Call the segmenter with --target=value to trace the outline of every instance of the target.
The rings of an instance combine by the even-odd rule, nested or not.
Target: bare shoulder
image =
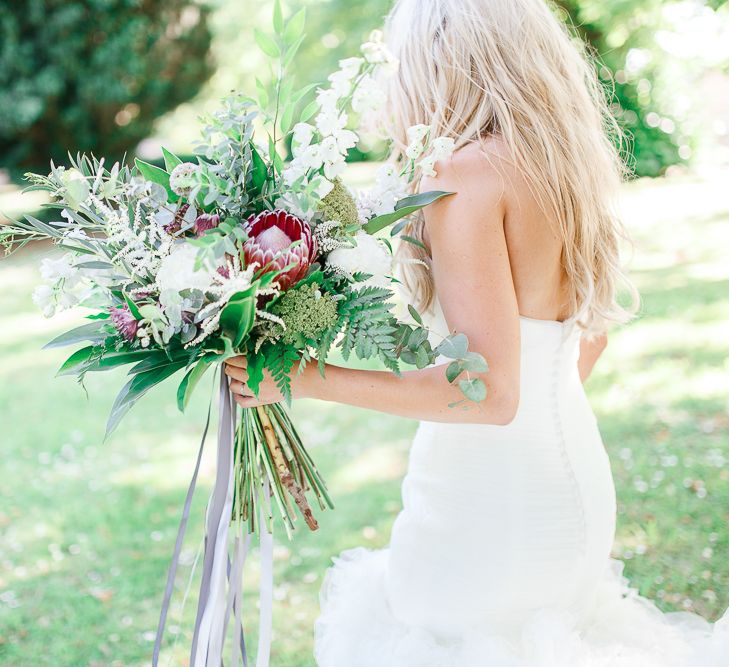
[[[457,193],[431,207],[432,213],[437,215],[439,209],[452,209],[456,207],[477,207],[477,210],[504,210],[508,202],[524,187],[523,178],[513,163],[508,148],[501,139],[494,137],[482,143],[471,143],[457,150],[450,158],[440,161],[436,165],[436,176],[422,178],[421,190],[443,190]]]

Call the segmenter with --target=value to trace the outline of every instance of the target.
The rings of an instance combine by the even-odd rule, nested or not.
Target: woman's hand
[[[226,360],[224,369],[226,374],[230,379],[230,390],[239,406],[249,408],[280,402],[284,399],[269,372],[265,369],[264,377],[259,386],[258,398],[257,398],[246,384],[248,379],[247,366],[247,360],[245,356],[237,356]],[[295,366],[291,374],[291,386],[293,398],[301,398],[305,396],[304,388],[305,384],[304,379],[307,373],[298,373],[298,366]]]

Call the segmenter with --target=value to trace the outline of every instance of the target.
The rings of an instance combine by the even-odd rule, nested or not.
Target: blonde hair
[[[604,331],[608,323],[627,321],[637,306],[637,294],[620,267],[619,242],[626,235],[612,207],[625,169],[614,140],[621,136],[585,47],[553,13],[544,0],[399,0],[389,15],[386,28],[388,45],[400,63],[398,75],[391,78],[388,101],[388,134],[395,139],[396,156],[401,155],[407,143],[406,128],[421,123],[430,126],[432,135],[454,137],[457,148],[496,136],[502,139],[515,166],[523,173],[542,209],[556,221],[562,244],[562,262],[569,286],[571,317],[590,333]],[[429,253],[412,243],[400,243],[399,256],[404,259],[403,279],[422,309],[431,307],[434,297],[433,278],[427,267],[410,259],[429,263]],[[408,234],[424,241],[423,217],[418,215],[409,224]],[[621,282],[632,292],[632,306],[622,307],[616,297]]]

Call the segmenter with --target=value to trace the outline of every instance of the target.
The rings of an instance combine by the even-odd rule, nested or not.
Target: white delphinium
[[[32,295],[32,299],[35,305],[42,311],[43,315],[47,318],[53,317],[56,312],[56,302],[54,289],[49,284],[42,284],[36,287]]]
[[[327,267],[334,271],[350,276],[356,273],[364,273],[372,275],[362,284],[383,287],[387,287],[390,283],[389,277],[392,273],[392,256],[382,242],[360,229],[356,234],[354,239],[356,247],[343,247],[335,249],[329,253],[326,261]]]
[[[398,62],[396,58],[392,55],[384,44],[382,31],[378,30],[374,30],[370,35],[369,40],[361,45],[361,50],[365,59],[368,63],[379,65],[382,71],[393,73],[397,70]]]
[[[41,310],[44,316],[50,318],[58,312],[68,309],[79,304],[89,294],[88,283],[84,281],[85,273],[74,264],[74,256],[69,252],[57,258],[42,258],[40,268],[40,273],[45,283],[38,286],[34,291],[32,297],[34,302]]]
[[[352,108],[356,113],[365,114],[377,111],[383,106],[386,101],[386,96],[385,92],[373,76],[366,74],[358,83],[352,97]]]
[[[406,132],[408,143],[405,153],[408,158],[412,160],[418,159],[424,152],[426,148],[426,139],[431,128],[423,124],[418,124],[408,128]]]
[[[449,137],[438,137],[431,142],[430,147],[430,153],[417,163],[423,175],[428,177],[432,177],[436,176],[435,163],[441,160],[448,158],[453,152],[455,148],[455,140]]]
[[[362,225],[374,216],[382,215],[393,212],[397,201],[407,195],[407,183],[398,173],[395,167],[390,163],[386,163],[378,169],[374,186],[368,190],[358,191],[356,201],[360,221]]]

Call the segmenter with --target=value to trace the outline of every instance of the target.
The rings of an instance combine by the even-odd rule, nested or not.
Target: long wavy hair
[[[562,243],[562,262],[568,282],[571,316],[589,333],[603,332],[609,323],[627,321],[638,306],[637,293],[620,266],[619,247],[621,239],[627,237],[614,208],[617,191],[626,172],[619,148],[623,141],[592,60],[584,45],[544,0],[398,0],[386,22],[386,41],[399,63],[399,73],[389,80],[386,133],[395,139],[396,160],[406,146],[406,128],[421,123],[431,127],[431,136],[452,136],[457,148],[498,136],[510,151],[510,160],[521,171],[548,219],[554,220]],[[428,310],[434,299],[434,283],[429,267],[429,252],[412,243],[401,243],[397,254],[402,260],[402,278],[421,308]],[[409,222],[408,234],[424,243],[424,223],[421,215]],[[622,285],[632,297],[630,306],[622,306],[616,298]]]

